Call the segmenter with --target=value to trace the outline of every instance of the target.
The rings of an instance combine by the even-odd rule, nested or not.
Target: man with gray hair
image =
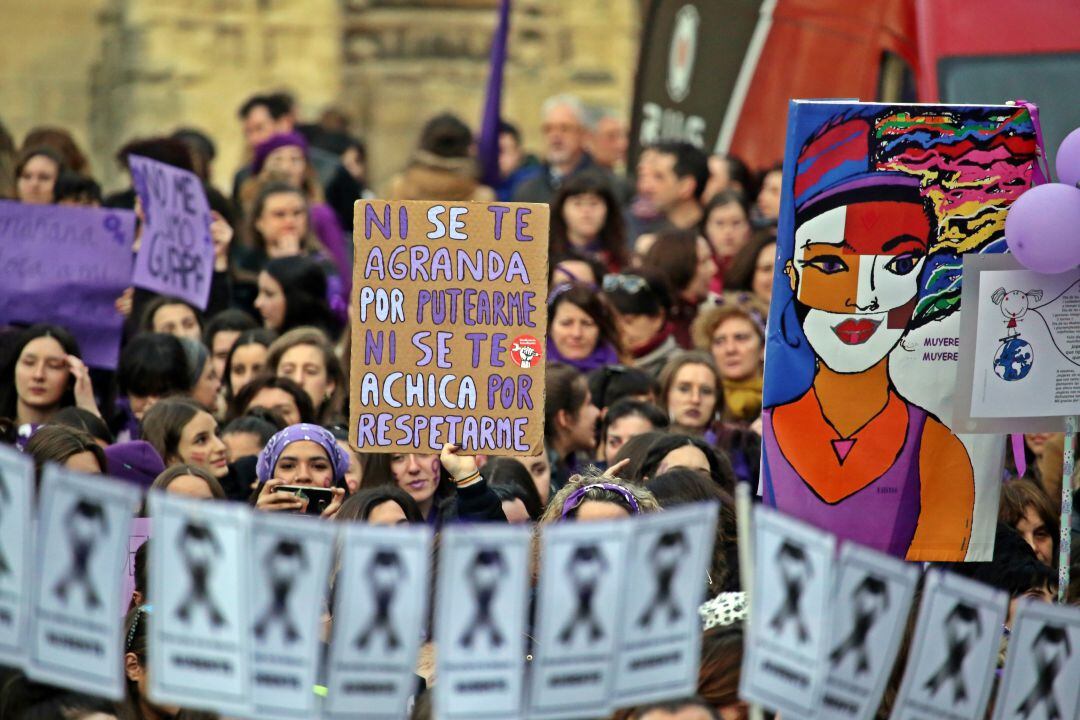
[[[586,146],[595,163],[600,167],[614,174],[619,174],[625,170],[625,164],[629,143],[628,127],[625,119],[609,107],[599,106],[588,106],[587,125],[588,134]]]
[[[546,100],[542,107],[543,117],[542,131],[545,143],[544,160],[541,172],[519,185],[514,194],[513,201],[520,202],[551,203],[560,185],[566,178],[596,166],[592,158],[585,150],[586,134],[586,111],[580,100],[573,95],[557,95]]]

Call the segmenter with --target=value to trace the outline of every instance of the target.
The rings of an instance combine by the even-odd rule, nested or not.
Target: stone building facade
[[[127,140],[188,125],[206,130],[219,145],[214,179],[223,189],[244,159],[236,110],[244,98],[255,91],[285,89],[298,97],[301,115],[309,120],[331,104],[340,107],[353,118],[353,130],[369,140],[372,179],[376,189],[405,163],[425,118],[448,109],[474,125],[479,120],[488,68],[488,53],[499,0],[0,0],[0,6],[18,5],[0,31],[0,72],[0,118],[18,137],[36,123],[56,123],[72,128],[91,153],[95,174],[110,188],[125,183],[111,156]],[[530,145],[539,146],[539,107],[547,95],[573,91],[588,102],[629,112],[639,23],[638,0],[515,0],[503,106],[506,117],[520,124]]]

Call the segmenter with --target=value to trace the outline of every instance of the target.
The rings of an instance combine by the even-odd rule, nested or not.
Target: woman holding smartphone
[[[255,505],[258,510],[315,514],[330,519],[336,515],[346,495],[345,474],[349,466],[349,456],[337,443],[331,432],[320,426],[300,422],[275,433],[259,455],[256,472],[260,487],[256,496]]]

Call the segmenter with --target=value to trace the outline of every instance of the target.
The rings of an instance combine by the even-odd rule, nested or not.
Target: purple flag
[[[498,142],[498,129],[501,118],[500,112],[504,70],[506,60],[509,31],[510,0],[500,0],[499,19],[493,39],[490,58],[490,71],[478,145],[478,153],[482,171],[482,179],[485,184],[494,187],[500,182],[500,176],[498,162],[499,153]]]
[[[0,200],[0,324],[55,323],[68,329],[78,340],[84,361],[92,367],[114,369],[117,364],[124,318],[115,310],[115,301],[130,284],[132,266],[131,251],[134,237],[135,215],[129,211],[46,205],[30,205]]]
[[[140,247],[131,284],[154,292],[183,299],[203,310],[207,307],[213,273],[214,247],[209,228],[211,221],[210,208],[200,179],[192,173],[151,159],[132,155],[129,160],[133,184],[141,202],[145,220]]]

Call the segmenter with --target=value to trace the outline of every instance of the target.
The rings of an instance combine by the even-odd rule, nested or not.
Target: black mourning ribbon
[[[650,560],[656,577],[654,597],[637,620],[639,627],[646,628],[650,626],[656,613],[666,609],[669,624],[677,622],[682,616],[682,611],[673,593],[675,577],[687,545],[686,539],[681,530],[663,532],[658,538],[652,549]]]
[[[832,650],[829,657],[833,666],[838,666],[848,654],[854,652],[857,658],[856,665],[856,674],[862,674],[870,671],[869,654],[866,645],[870,630],[874,626],[881,611],[888,607],[888,585],[881,579],[868,574],[852,591],[853,604],[855,608],[855,617],[851,631],[841,644]]]
[[[467,571],[466,577],[470,584],[475,606],[475,611],[473,619],[459,640],[459,644],[466,648],[471,648],[477,634],[482,629],[487,631],[490,644],[494,647],[500,647],[504,641],[502,634],[495,622],[492,611],[493,602],[499,587],[499,577],[505,570],[505,562],[501,552],[494,548],[481,548],[475,555]]]
[[[3,511],[10,501],[10,494],[3,475],[0,471],[0,522],[3,518]],[[12,571],[4,553],[2,544],[0,544],[0,576],[8,575]]]
[[[1054,692],[1054,683],[1064,663],[1071,654],[1071,649],[1066,629],[1060,626],[1045,625],[1037,635],[1032,644],[1037,670],[1036,682],[1016,711],[1022,718],[1027,718],[1039,704],[1044,704],[1047,720],[1060,720],[1062,716]]]
[[[212,626],[216,628],[226,625],[225,617],[216,606],[209,591],[209,580],[211,572],[210,558],[201,553],[205,550],[211,552],[215,558],[220,554],[221,547],[216,537],[209,527],[200,523],[188,521],[181,532],[179,539],[179,548],[184,560],[190,581],[188,593],[176,611],[176,616],[186,623],[190,621],[193,609],[198,606],[204,609]]]
[[[397,589],[397,584],[404,575],[404,571],[400,557],[396,551],[386,548],[379,548],[372,556],[367,565],[366,572],[373,594],[374,608],[371,620],[356,639],[358,649],[365,650],[376,634],[382,632],[386,647],[390,650],[396,650],[402,645],[392,619],[390,611],[393,605]]]
[[[267,555],[266,562],[269,572],[271,601],[254,627],[256,638],[262,639],[268,631],[271,624],[276,623],[282,626],[286,643],[290,644],[300,639],[300,633],[288,610],[288,600],[293,590],[296,578],[295,571],[307,569],[307,562],[303,547],[299,542],[293,539],[280,539]]]
[[[800,644],[809,640],[809,632],[801,613],[801,600],[806,580],[812,573],[810,562],[803,546],[786,539],[777,550],[776,558],[784,590],[784,601],[770,620],[770,627],[778,633],[782,632],[789,622],[794,622]]]
[[[559,641],[565,645],[570,643],[578,627],[584,627],[591,641],[599,641],[604,635],[603,627],[595,615],[593,601],[597,585],[600,579],[607,570],[608,564],[599,546],[590,544],[576,547],[571,556],[566,570],[575,589],[577,602],[575,612],[566,623],[559,634]]]
[[[71,555],[69,569],[55,586],[53,594],[66,603],[68,594],[73,584],[82,587],[85,605],[89,608],[95,609],[101,606],[102,602],[91,580],[89,564],[99,537],[107,534],[107,523],[104,509],[99,503],[84,499],[79,499],[68,512],[66,518],[66,525]]]
[[[953,682],[953,703],[967,700],[967,693],[962,670],[963,664],[971,648],[972,641],[980,636],[982,631],[980,618],[977,609],[963,603],[958,603],[947,616],[945,622],[945,632],[948,648],[946,657],[943,663],[924,685],[934,695],[948,680]],[[963,633],[964,626],[971,626],[974,630],[973,634]]]

